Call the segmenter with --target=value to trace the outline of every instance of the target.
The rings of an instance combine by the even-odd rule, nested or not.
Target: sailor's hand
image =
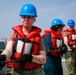
[[[58,53],[65,53],[65,51],[64,47],[59,47],[61,48],[58,48],[57,52],[58,50]]]
[[[6,55],[0,55],[0,68],[1,70],[4,66],[5,68],[6,62],[5,64],[6,59]]]
[[[72,49],[71,47],[70,47],[68,47],[68,51],[70,51],[71,53]]]

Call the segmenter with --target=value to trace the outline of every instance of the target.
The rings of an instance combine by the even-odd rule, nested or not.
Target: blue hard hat
[[[24,4],[21,9],[21,10],[19,14],[20,16],[24,15],[29,16],[33,16],[37,17],[37,12],[35,6],[31,4]]]
[[[67,25],[70,26],[75,26],[75,24],[74,20],[70,19],[69,21],[68,19]]]
[[[63,20],[61,20],[57,18],[53,20],[51,24],[51,26],[63,26],[64,27],[65,26],[63,22],[61,21]]]

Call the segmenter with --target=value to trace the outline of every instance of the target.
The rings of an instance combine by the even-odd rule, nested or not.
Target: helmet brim
[[[26,14],[20,13],[19,16],[25,16],[23,15],[28,16],[32,16],[37,17],[37,15],[28,13]]]

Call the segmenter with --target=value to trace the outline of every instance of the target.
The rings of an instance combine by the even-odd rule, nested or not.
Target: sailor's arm
[[[2,55],[6,55],[8,59],[10,56],[11,58],[12,52],[12,41],[8,41],[5,49],[3,50]]]
[[[32,62],[39,63],[37,64],[42,64],[46,63],[46,53],[44,45],[42,38],[41,39],[40,43],[39,47],[40,45],[39,55],[32,55],[33,57]]]
[[[71,47],[68,45],[68,35],[69,34],[65,33],[63,35],[64,45],[65,43],[69,51],[72,51]]]

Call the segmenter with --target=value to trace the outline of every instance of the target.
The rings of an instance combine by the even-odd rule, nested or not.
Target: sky
[[[52,20],[56,18],[57,18],[61,19],[66,26],[65,25],[64,30],[67,26],[67,22],[69,19],[73,19],[76,23],[76,0],[0,0],[0,38],[6,38],[13,32],[12,27],[17,25],[21,24],[21,19],[19,15],[21,8],[24,4],[29,3],[33,4],[36,8],[37,9],[37,13],[38,17],[37,17],[35,22],[34,25],[41,28],[42,30],[41,34],[43,34],[45,29],[49,29],[49,28],[51,25]]]

